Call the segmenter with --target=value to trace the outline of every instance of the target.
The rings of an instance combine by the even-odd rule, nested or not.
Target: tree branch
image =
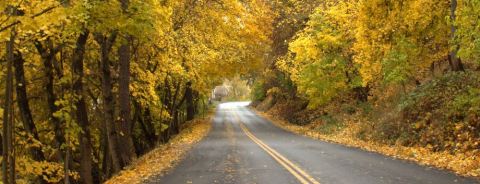
[[[50,11],[62,5],[59,5],[61,4],[54,6],[53,6],[46,9],[42,11],[31,16],[30,18],[32,18],[32,19],[42,15],[49,12]],[[16,25],[21,23],[22,22],[18,20],[2,28],[0,28],[0,32],[2,32]]]

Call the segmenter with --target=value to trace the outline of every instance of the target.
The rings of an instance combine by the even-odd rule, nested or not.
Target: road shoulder
[[[364,150],[378,153],[395,158],[412,161],[421,165],[434,167],[451,171],[461,176],[474,177],[480,180],[480,157],[479,153],[465,153],[453,155],[447,152],[433,152],[425,148],[417,147],[409,147],[394,145],[388,145],[356,139],[352,132],[354,132],[355,127],[354,126],[346,128],[344,130],[334,134],[327,135],[311,129],[312,127],[296,125],[277,118],[270,114],[251,109],[252,111],[271,122],[276,126],[283,129],[294,133],[323,141],[345,145],[345,146],[359,148]]]
[[[146,181],[149,177],[161,175],[176,166],[185,156],[188,151],[192,149],[192,147],[207,135],[211,128],[211,122],[213,115],[212,114],[204,118],[195,119],[187,124],[180,133],[167,143],[159,146],[153,150],[138,159],[131,165],[117,175],[105,182],[105,184],[137,184]]]

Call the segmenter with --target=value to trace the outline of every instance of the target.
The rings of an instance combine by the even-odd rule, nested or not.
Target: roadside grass
[[[214,114],[212,113],[203,118],[198,118],[190,122],[186,123],[181,132],[173,138],[167,143],[159,146],[153,150],[138,159],[132,164],[115,176],[104,183],[107,184],[138,184],[143,182],[152,176],[161,175],[176,165],[194,145],[207,135],[211,128],[211,118]]]
[[[337,132],[343,130],[341,129],[345,128],[345,124],[337,120],[333,117],[330,115],[326,114],[319,117],[320,121],[321,119],[322,125],[320,126],[316,126],[314,130],[318,131],[320,133],[328,135],[333,134]]]
[[[421,165],[432,166],[437,168],[449,170],[459,175],[480,178],[480,152],[477,150],[469,151],[465,152],[451,153],[447,151],[441,151],[435,152],[426,147],[412,146],[404,146],[397,144],[388,144],[377,141],[372,141],[372,139],[360,139],[358,137],[363,129],[361,125],[365,123],[358,123],[361,121],[368,121],[364,119],[342,119],[341,128],[334,128],[336,131],[327,131],[332,130],[332,126],[338,126],[338,123],[326,123],[326,129],[318,129],[319,123],[317,122],[313,122],[307,125],[297,125],[278,118],[267,113],[255,111],[260,115],[269,120],[275,125],[286,130],[294,133],[329,142],[336,143],[369,151],[375,152],[395,158],[407,160],[415,162]]]

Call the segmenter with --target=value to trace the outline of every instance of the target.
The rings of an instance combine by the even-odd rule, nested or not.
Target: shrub
[[[400,113],[401,117],[400,130],[396,130],[403,132],[403,143],[409,145],[418,145],[430,147],[435,150],[465,151],[480,148],[480,77],[478,73],[470,72],[453,72],[434,80],[421,86],[407,95],[399,106]]]

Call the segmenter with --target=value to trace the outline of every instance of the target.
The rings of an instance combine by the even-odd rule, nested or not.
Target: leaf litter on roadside
[[[211,127],[211,116],[206,118],[194,120],[188,123],[181,132],[177,135],[169,142],[163,145],[158,146],[158,147],[140,158],[127,168],[106,182],[106,184],[134,184],[141,183],[150,177],[163,174],[169,169],[171,169],[179,160],[183,158],[186,152],[191,149],[194,144],[202,139],[209,131]]]
[[[373,141],[367,141],[356,138],[355,135],[358,131],[358,123],[351,123],[346,127],[340,131],[330,134],[324,134],[313,129],[314,124],[303,126],[292,124],[271,115],[270,114],[257,111],[258,114],[270,120],[275,125],[279,127],[298,134],[329,142],[337,143],[370,151],[379,153],[396,158],[413,161],[422,165],[433,166],[438,168],[450,170],[459,175],[465,176],[480,177],[480,154],[479,150],[452,154],[446,151],[434,152],[424,147],[410,147],[398,145],[389,145],[383,144]]]

